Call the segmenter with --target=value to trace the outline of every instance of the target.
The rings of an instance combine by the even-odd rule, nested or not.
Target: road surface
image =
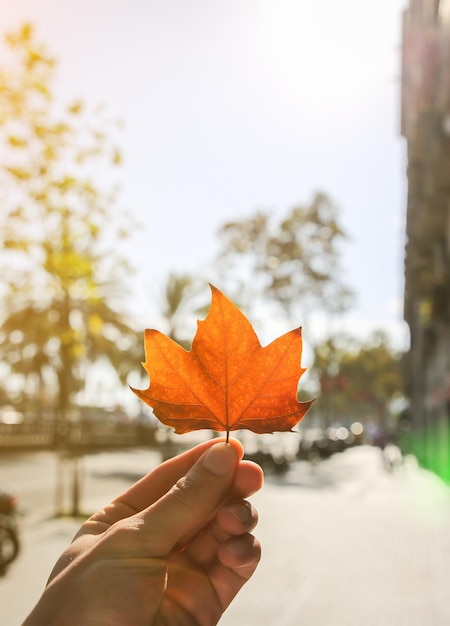
[[[420,470],[411,458],[397,471],[388,474],[383,468],[379,451],[366,445],[349,450],[313,467],[304,462],[296,462],[285,477],[267,476],[263,490],[252,498],[261,515],[256,533],[263,543],[263,557],[257,572],[222,618],[220,626],[406,626],[448,626],[450,622],[450,489],[431,473]],[[78,528],[78,521],[52,518],[55,461],[51,454],[41,453],[0,460],[0,486],[8,483],[30,508],[22,523],[23,552],[4,578],[0,580],[0,624],[19,626],[39,595],[53,563]],[[159,460],[144,450],[97,454],[85,460],[84,471],[86,486],[82,501],[85,509],[94,510],[109,500]]]

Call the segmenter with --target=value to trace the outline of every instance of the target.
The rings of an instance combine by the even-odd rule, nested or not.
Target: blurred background
[[[245,312],[264,345],[294,327],[303,326],[305,374],[299,386],[299,399],[319,398],[295,433],[257,437],[239,431],[249,456],[263,465],[269,478],[257,504],[271,522],[261,520],[261,534],[272,547],[248,596],[239,600],[232,623],[261,624],[271,609],[278,624],[369,624],[436,624],[448,624],[450,604],[442,590],[449,587],[450,539],[449,535],[450,431],[449,257],[450,253],[450,6],[449,0],[381,0],[377,2],[285,0],[104,1],[0,0],[0,478],[0,544],[3,563],[0,593],[10,624],[24,619],[23,586],[27,580],[29,611],[54,560],[80,519],[154,465],[212,433],[173,436],[128,389],[149,385],[142,367],[144,328],[157,328],[187,348],[210,304],[209,282],[217,286]],[[281,615],[282,590],[298,588],[302,589],[297,602]],[[360,554],[372,575],[365,580],[358,568],[340,576],[344,563],[355,565]],[[280,594],[260,616],[262,598],[271,597],[268,575],[279,584]],[[314,545],[303,559],[298,524]],[[300,543],[287,582],[285,559],[293,559],[291,540]],[[340,510],[343,522],[336,536],[331,523]],[[413,563],[406,558],[405,545],[416,544]],[[411,591],[431,587],[411,603]],[[369,548],[388,546],[382,556]]]

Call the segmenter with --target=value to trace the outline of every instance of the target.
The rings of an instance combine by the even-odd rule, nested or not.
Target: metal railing
[[[158,438],[155,430],[137,423],[116,423],[103,420],[101,421],[59,422],[24,422],[20,424],[0,424],[0,452],[27,450],[52,450],[63,449],[76,452],[97,449],[105,449],[123,447],[155,446],[159,445]]]

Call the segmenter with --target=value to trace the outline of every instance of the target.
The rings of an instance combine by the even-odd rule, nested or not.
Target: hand
[[[253,573],[260,559],[260,544],[250,533],[257,521],[257,512],[244,499],[262,487],[262,471],[257,464],[242,460],[243,447],[234,439],[228,444],[216,439],[204,443],[160,465],[84,523],[70,546],[57,562],[42,597],[23,626],[189,626],[213,626],[218,622],[224,610]]]

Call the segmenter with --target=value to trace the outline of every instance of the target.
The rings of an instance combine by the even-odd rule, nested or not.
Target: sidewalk
[[[280,484],[267,480],[263,495],[255,496],[254,501],[260,512],[258,535],[263,544],[263,557],[259,570],[221,622],[221,626],[255,626],[259,625],[294,626],[448,626],[450,622],[450,491],[434,476],[417,468],[411,460],[394,475],[385,473],[381,465],[379,449],[364,447],[349,450],[312,470],[302,462]]]
[[[282,478],[267,476],[263,490],[252,498],[261,515],[256,532],[263,545],[263,557],[257,572],[222,618],[220,626],[448,626],[450,622],[450,490],[433,475],[418,468],[411,459],[395,474],[388,474],[382,469],[380,451],[368,446],[349,450],[313,467],[300,461]],[[18,626],[38,597],[53,563],[78,528],[78,523],[69,520],[25,519],[23,526],[23,553],[5,577],[0,580],[1,623],[7,626]],[[107,499],[118,486],[112,477],[102,494]],[[88,504],[95,508],[105,503],[103,499]]]

